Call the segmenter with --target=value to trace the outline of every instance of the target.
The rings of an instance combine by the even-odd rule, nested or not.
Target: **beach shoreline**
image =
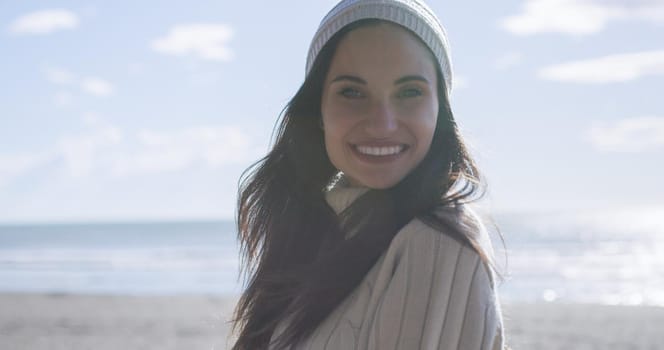
[[[134,296],[0,293],[0,349],[92,349],[188,349],[223,350],[229,348],[230,316],[237,300],[236,296]],[[503,305],[506,333],[510,346],[514,349],[655,349],[664,346],[664,333],[660,330],[664,322],[664,307],[542,303],[508,303]]]

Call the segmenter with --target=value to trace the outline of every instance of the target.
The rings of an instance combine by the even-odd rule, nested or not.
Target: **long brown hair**
[[[325,191],[337,173],[326,154],[323,131],[320,127],[322,87],[337,45],[346,33],[358,27],[382,22],[378,20],[363,20],[348,26],[331,38],[320,53],[310,73],[283,113],[272,150],[243,174],[239,191],[237,221],[246,287],[234,312],[234,331],[239,331],[233,350],[266,349],[277,324],[287,320],[287,327],[273,345],[279,349],[285,349],[305,339],[359,283],[389,245],[395,234],[413,218],[417,218],[477,250],[487,265],[493,265],[490,259],[479,247],[479,242],[456,222],[434,214],[436,208],[459,208],[461,204],[478,198],[483,194],[484,186],[476,166],[464,144],[452,114],[440,71],[437,78],[439,105],[438,118],[431,147],[422,162],[394,187],[384,190],[369,190],[338,216],[325,201]],[[355,233],[350,239],[343,239],[351,229]]]

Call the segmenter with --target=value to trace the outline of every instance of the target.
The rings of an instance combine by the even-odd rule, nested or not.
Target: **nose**
[[[368,134],[373,137],[380,138],[391,136],[398,128],[398,123],[397,114],[393,107],[386,101],[378,101],[372,105],[372,109],[368,116],[367,120],[365,122],[365,129]]]

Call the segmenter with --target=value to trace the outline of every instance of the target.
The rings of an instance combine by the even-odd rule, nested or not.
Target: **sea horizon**
[[[104,295],[237,295],[242,291],[242,280],[239,274],[239,249],[233,220],[157,220],[113,222],[0,223],[0,293],[30,293]],[[505,240],[506,252],[496,232],[492,231],[498,264],[504,268],[506,279],[498,287],[504,302],[523,302],[584,303],[614,305],[641,305],[664,306],[664,224],[657,216],[634,223],[634,219],[602,215],[544,214],[539,215],[512,213],[493,216]],[[508,260],[504,267],[505,253]]]

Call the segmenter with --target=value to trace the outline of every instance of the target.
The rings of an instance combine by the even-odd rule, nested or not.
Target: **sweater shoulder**
[[[392,241],[392,245],[403,247],[410,245],[442,245],[468,251],[478,256],[483,255],[493,259],[493,249],[489,235],[480,217],[469,206],[461,205],[455,208],[445,207],[439,208],[428,217],[414,218],[397,233]]]
[[[459,267],[474,266],[479,266],[488,279],[490,285],[494,287],[495,277],[495,272],[491,266],[493,255],[493,249],[487,232],[478,216],[469,208],[442,208],[435,212],[432,218],[414,218],[396,234],[387,252],[394,264],[410,264],[421,266],[431,265],[434,270],[448,270],[453,266]],[[465,235],[464,239],[458,235]]]

